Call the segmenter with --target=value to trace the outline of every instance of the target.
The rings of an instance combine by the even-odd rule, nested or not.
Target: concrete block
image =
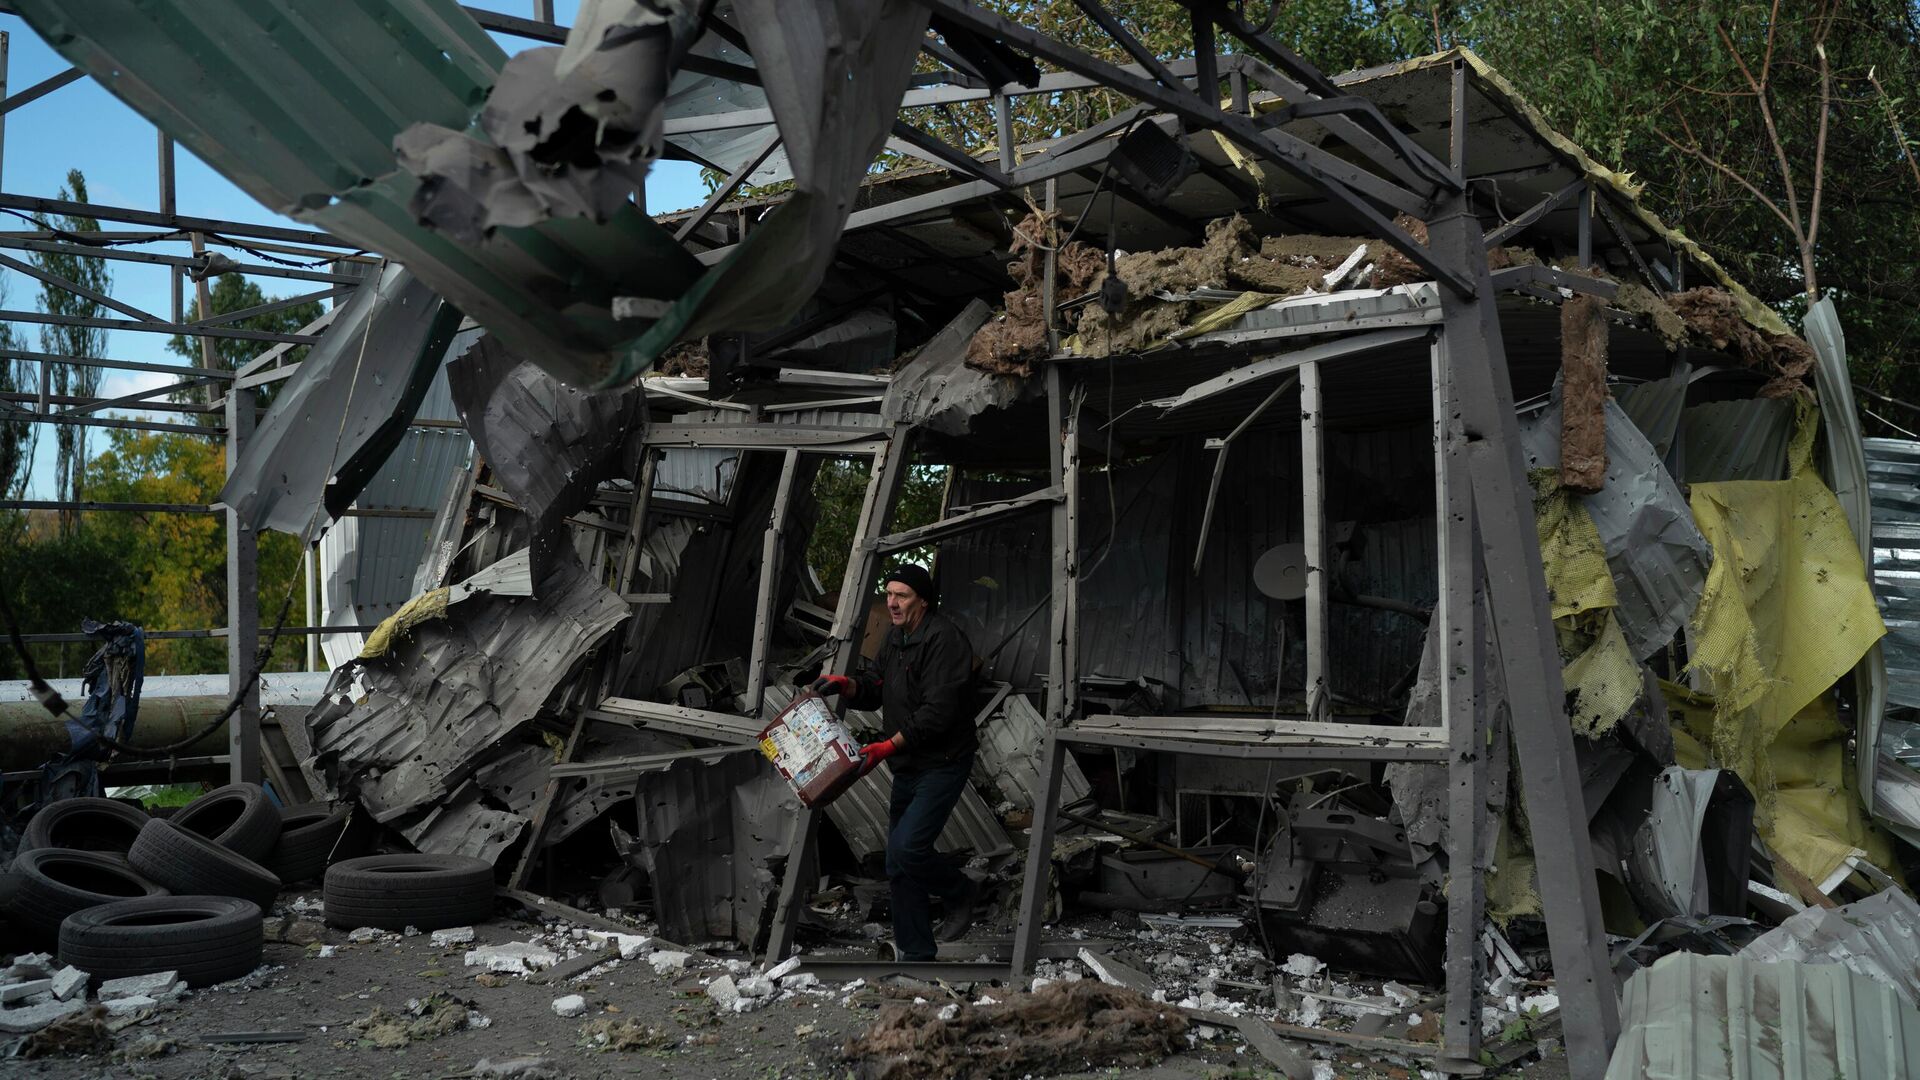
[[[471,944],[475,939],[475,932],[472,926],[459,927],[436,930],[431,933],[430,944],[434,947],[442,947],[458,944]]]
[[[649,962],[656,974],[663,975],[673,971],[681,971],[685,969],[691,954],[684,952],[668,950],[663,950],[653,953],[649,958]]]
[[[551,966],[560,960],[558,953],[530,942],[515,942],[497,946],[485,946],[464,953],[464,965],[484,967],[487,971],[513,974],[528,974]]]
[[[652,939],[648,936],[596,931],[588,930],[585,938],[597,947],[617,946],[621,960],[632,960],[645,953],[650,949]]]
[[[58,1000],[63,1001],[70,999],[77,993],[83,994],[89,979],[89,974],[69,965],[55,974],[51,980],[54,997]]]
[[[558,1016],[565,1018],[576,1018],[584,1015],[587,1011],[587,1004],[583,996],[577,994],[564,996],[556,999],[552,1002],[553,1012]]]
[[[177,971],[167,971],[105,981],[100,987],[99,998],[103,1002],[126,997],[142,995],[158,998],[168,993],[175,984],[180,982]],[[178,997],[178,992],[174,992],[173,996]]]
[[[711,981],[706,988],[707,995],[720,1010],[730,1012],[743,996],[730,975],[722,975]]]
[[[88,1007],[84,999],[76,999],[20,1008],[0,1009],[0,1034],[23,1035],[32,1033],[68,1016],[84,1011]]]
[[[738,980],[736,985],[741,995],[750,998],[762,998],[769,997],[777,993],[777,988],[773,980],[763,977],[749,977]]]
[[[51,991],[53,984],[51,979],[43,978],[24,982],[19,982],[0,987],[0,1004],[8,1004],[20,1001],[34,995]]]
[[[794,972],[803,963],[802,956],[792,956],[764,972],[764,977],[777,982]]]
[[[110,1015],[117,1017],[131,1015],[144,1009],[157,1007],[160,1003],[157,999],[146,995],[134,995],[103,1002]]]

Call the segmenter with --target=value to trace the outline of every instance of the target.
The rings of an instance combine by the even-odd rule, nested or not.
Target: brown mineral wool
[[[1010,250],[1016,257],[1008,269],[1017,287],[1003,296],[1003,310],[979,329],[969,343],[966,365],[997,374],[1030,375],[1033,362],[1045,356],[1047,340],[1043,285],[1048,229],[1044,216],[1034,212],[1015,225]],[[1104,256],[1096,247],[1075,241],[1060,248],[1056,262],[1055,303],[1085,294],[1104,270]]]
[[[1414,263],[1397,249],[1383,243],[1378,251],[1372,283],[1373,287],[1381,288],[1430,280],[1433,276]],[[1394,223],[1410,235],[1417,244],[1424,246],[1428,243],[1427,224],[1403,212],[1394,219]]]
[[[1050,984],[1033,993],[1013,993],[1006,1002],[987,1005],[960,1004],[952,1019],[940,1020],[938,1004],[887,1006],[872,1026],[849,1039],[842,1050],[860,1080],[917,1080],[926,1076],[981,1080],[1088,1071],[1111,1066],[1140,1067],[1154,1064],[1179,1049],[1189,1022],[1176,1007],[1156,1003],[1137,992],[1088,980],[1076,982]]]
[[[710,356],[706,338],[694,341],[684,342],[671,346],[662,357],[657,367],[659,374],[667,376],[704,377],[708,376]]]
[[[1607,466],[1605,409],[1608,398],[1606,383],[1608,351],[1608,329],[1602,314],[1602,300],[1583,293],[1561,305],[1562,379],[1562,424],[1559,480],[1562,486],[1579,494],[1594,494],[1602,489]]]
[[[1815,354],[1803,340],[1792,334],[1771,334],[1754,327],[1743,318],[1732,294],[1719,288],[1704,286],[1669,295],[1668,303],[1686,322],[1695,340],[1717,349],[1733,353],[1746,364],[1774,377],[1763,389],[1762,396],[1780,397],[1799,392],[1803,380],[1815,363]]]
[[[1648,317],[1654,329],[1670,349],[1685,342],[1687,335],[1687,323],[1672,306],[1646,286],[1631,282],[1621,283],[1611,306],[1623,311]]]

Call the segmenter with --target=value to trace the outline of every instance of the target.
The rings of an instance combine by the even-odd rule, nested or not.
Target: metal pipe
[[[1190,862],[1231,879],[1237,883],[1244,882],[1247,875],[1237,868],[1215,863],[1185,850],[1150,838],[1129,833],[1113,827],[1108,823],[1059,808],[1056,812],[1060,818],[1085,826],[1114,834],[1126,840]]]

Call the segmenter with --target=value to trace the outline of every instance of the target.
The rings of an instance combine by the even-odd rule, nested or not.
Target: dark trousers
[[[952,861],[935,852],[935,843],[967,784],[972,761],[971,753],[958,761],[924,769],[894,772],[890,806],[886,867],[890,882],[892,918],[897,949],[902,960],[933,960],[937,950],[931,919],[930,898],[937,896],[950,903],[965,898],[971,883]]]

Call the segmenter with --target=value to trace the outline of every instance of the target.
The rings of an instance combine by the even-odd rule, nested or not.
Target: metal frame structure
[[[1036,955],[1062,766],[1069,746],[1103,746],[1259,760],[1445,761],[1450,774],[1450,888],[1444,1064],[1471,1072],[1479,1049],[1480,937],[1489,842],[1486,801],[1492,697],[1482,651],[1494,638],[1533,830],[1540,883],[1573,1066],[1580,1076],[1603,1072],[1619,1024],[1563,691],[1486,248],[1577,199],[1582,266],[1592,259],[1592,207],[1618,233],[1612,211],[1582,180],[1485,232],[1469,195],[1465,64],[1452,67],[1450,150],[1444,161],[1409,138],[1370,100],[1354,95],[1216,0],[1189,0],[1194,59],[1163,62],[1096,0],[1078,3],[1131,65],[1104,60],[964,0],[918,0],[935,19],[923,50],[941,65],[905,93],[902,110],[968,101],[993,103],[999,158],[988,162],[902,121],[889,145],[968,179],[852,212],[843,232],[896,231],[915,217],[984,197],[1014,200],[1041,187],[1046,209],[1056,208],[1058,181],[1107,164],[1118,131],[1148,115],[1169,117],[1188,133],[1208,132],[1293,178],[1364,225],[1437,284],[1434,310],[1383,317],[1354,308],[1320,326],[1242,335],[1216,344],[1250,362],[1231,374],[1240,381],[1289,372],[1298,380],[1307,578],[1307,713],[1246,735],[1197,739],[1192,732],[1118,729],[1082,711],[1077,670],[1083,369],[1061,355],[1044,363],[1048,484],[1035,494],[912,530],[888,532],[916,435],[910,426],[816,424],[791,413],[695,398],[706,409],[746,413],[736,422],[654,424],[629,503],[619,584],[630,605],[657,599],[627,592],[649,516],[667,510],[652,492],[658,449],[715,446],[781,454],[782,468],[764,537],[746,706],[757,712],[763,701],[776,574],[800,455],[863,456],[872,462],[853,547],[828,637],[829,671],[849,671],[877,560],[886,553],[1045,508],[1052,548],[1045,764],[1011,969],[1028,971]],[[1324,372],[1357,350],[1351,339],[1327,351],[1282,352],[1278,343],[1294,334],[1353,330],[1358,322],[1400,339],[1431,335],[1444,728],[1419,730],[1332,725],[1327,705],[1329,561],[1322,493]],[[194,255],[103,254],[170,265],[177,288],[171,321],[92,296],[130,319],[86,319],[81,324],[209,337],[264,336],[184,318],[181,283],[207,240],[314,256],[333,241],[323,234],[181,218],[172,213],[171,143],[161,136],[162,213],[84,206],[83,213],[158,230],[133,236],[191,242]],[[667,136],[767,127],[770,135],[674,233],[711,265],[742,239],[718,221],[724,204],[780,144],[769,108],[667,119]],[[1137,105],[1022,162],[1012,146],[1012,115],[1024,96],[1096,88],[1119,92]],[[243,691],[259,617],[253,602],[253,542],[229,521],[230,679]],[[795,815],[767,949],[774,960],[791,953],[820,814]],[[228,382],[225,428],[143,425],[225,437],[236,454],[254,423],[253,388],[282,376],[279,348],[235,375],[180,368],[195,378]],[[484,27],[551,41],[565,37],[539,2],[534,21],[469,9]],[[257,709],[233,729],[235,778],[257,777]],[[1500,284],[1508,288],[1601,287],[1576,276],[1524,267]],[[62,415],[42,391],[36,422],[107,423],[85,413],[118,402],[78,401]],[[1310,118],[1351,154],[1347,157],[1287,132],[1286,123]],[[698,711],[633,702],[649,722],[708,724]],[[58,236],[0,233],[0,248],[66,250]],[[698,57],[691,70],[752,83],[754,70]],[[1037,60],[1060,70],[997,85],[988,70],[1033,68]],[[351,276],[299,271],[325,295],[336,295]],[[65,210],[73,205],[0,196],[0,209]],[[310,343],[325,327],[266,338],[281,347]],[[1054,252],[1047,253],[1043,310],[1054,313]],[[1248,106],[1255,88],[1285,103],[1261,116]],[[1199,223],[1154,207],[1162,223],[1192,231]],[[1427,223],[1424,242],[1395,220],[1402,213]],[[1197,401],[1221,388],[1200,382],[1186,390]],[[735,716],[727,721],[748,738],[755,721]],[[20,353],[45,365],[81,360]],[[150,370],[158,366],[86,360],[103,366]],[[858,256],[840,251],[840,264],[862,270]],[[527,851],[537,851],[545,801]],[[1240,52],[1219,53],[1222,35]]]

